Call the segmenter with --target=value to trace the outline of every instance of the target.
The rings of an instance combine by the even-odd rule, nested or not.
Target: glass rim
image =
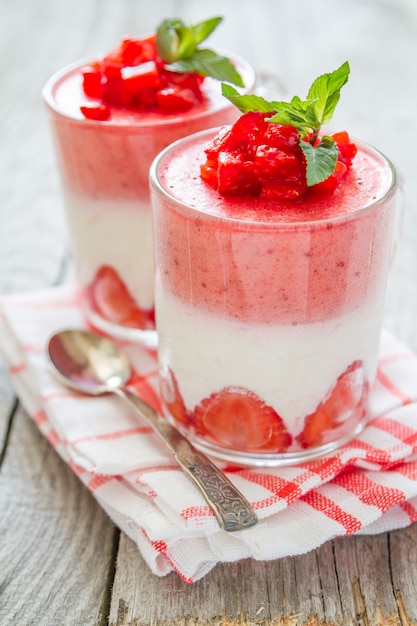
[[[181,114],[172,115],[168,115],[160,119],[146,120],[146,114],[143,114],[143,119],[133,119],[127,123],[121,123],[111,119],[107,120],[93,120],[82,117],[77,117],[70,113],[65,112],[57,103],[53,93],[56,85],[66,77],[87,65],[92,63],[102,57],[96,56],[89,56],[78,60],[66,65],[52,74],[46,82],[42,90],[42,98],[49,109],[63,118],[68,119],[75,123],[92,126],[99,125],[103,125],[107,128],[114,127],[118,128],[126,126],[138,127],[167,126],[183,123],[185,115],[188,120],[197,120],[205,116],[213,114],[229,107],[233,106],[226,98],[218,104],[207,109],[192,113],[192,109]],[[246,59],[235,53],[218,48],[215,49],[218,53],[236,61],[237,65],[243,67],[248,74],[247,86],[246,84],[241,93],[248,93],[255,87],[257,75],[253,67]],[[222,82],[212,78],[213,81]]]
[[[200,136],[206,136],[209,140],[223,127],[219,126],[211,129],[202,130],[177,140],[165,148],[156,156],[151,165],[149,173],[150,186],[179,208],[182,212],[187,211],[198,216],[204,216],[205,220],[224,222],[241,226],[248,225],[261,227],[267,230],[295,230],[310,229],[315,226],[320,227],[327,224],[339,224],[359,217],[371,211],[377,206],[385,203],[399,190],[399,179],[396,168],[391,160],[381,151],[365,141],[352,139],[355,144],[366,147],[378,155],[387,165],[391,174],[391,180],[389,186],[380,197],[364,206],[345,213],[312,220],[288,221],[267,221],[237,218],[226,215],[219,215],[205,211],[180,200],[169,192],[163,185],[159,179],[158,173],[159,165],[168,154],[182,144],[192,141]]]

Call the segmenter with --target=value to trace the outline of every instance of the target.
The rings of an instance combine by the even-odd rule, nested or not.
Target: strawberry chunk
[[[98,70],[97,67],[91,66],[87,66],[82,72],[83,83],[82,84],[84,92],[88,97],[98,100],[102,98],[102,87],[103,77],[101,71]]]
[[[121,78],[115,78],[111,80],[106,80],[103,85],[103,100],[107,105],[116,106],[128,106],[131,102],[131,95],[129,91],[126,87],[125,81]]]
[[[131,327],[146,328],[148,325],[148,315],[136,305],[135,301],[117,272],[112,266],[101,266],[96,275],[89,289],[89,295],[92,305],[103,318],[113,323]]]
[[[259,193],[260,185],[258,178],[256,177],[254,163],[245,159],[243,155],[226,152],[221,152],[219,155],[217,169],[217,183],[219,192],[226,195],[242,194],[242,192],[249,195],[256,195]]]
[[[150,61],[142,64],[140,66],[136,67],[123,68],[121,74],[127,89],[133,94],[138,93],[144,88],[159,89],[161,86],[161,80],[154,61]]]
[[[227,387],[205,399],[194,409],[194,416],[197,433],[208,438],[217,444],[244,451],[277,453],[285,451],[291,444],[291,437],[285,427],[283,421],[273,408],[265,404],[256,394],[244,388],[238,387]]]
[[[218,163],[216,159],[212,159],[208,158],[204,163],[200,165],[200,174],[203,179],[211,186],[215,189],[217,189],[217,171]]]
[[[140,39],[127,38],[123,39],[120,48],[120,55],[121,61],[124,67],[131,66],[136,66],[154,59],[156,55],[156,49],[155,38],[154,36],[147,39],[138,40]]]
[[[122,77],[122,70],[121,66],[109,64],[104,66],[103,71],[103,75],[107,82],[108,81],[113,81],[120,80]]]
[[[270,146],[273,146],[287,152],[291,153],[295,150],[299,150],[299,131],[293,126],[271,123],[266,125],[264,136],[265,143]]]
[[[80,110],[87,119],[99,121],[104,121],[109,120],[110,116],[110,110],[108,106],[103,104],[97,105],[84,105],[80,107]]]
[[[262,144],[256,150],[254,161],[255,170],[261,182],[271,181],[286,181],[297,180],[304,177],[304,169],[300,160],[296,155],[284,151],[279,147]]]
[[[246,159],[253,159],[257,147],[267,127],[267,122],[264,121],[265,114],[257,111],[252,111],[240,116],[232,126],[231,131],[224,148],[228,150],[235,151],[239,150]]]
[[[156,92],[156,102],[161,110],[168,113],[183,112],[191,109],[195,103],[195,98],[192,89],[183,89],[176,87],[169,87]]]
[[[353,143],[350,140],[349,134],[345,131],[333,134],[332,137],[338,146],[339,154],[338,158],[348,167],[350,167],[353,159],[357,152],[357,146]]]
[[[193,72],[189,73],[184,73],[168,71],[162,68],[160,71],[160,77],[161,81],[165,87],[177,87],[181,89],[188,89],[192,91],[196,100],[200,102],[203,98],[201,90],[201,86],[204,80],[204,76],[202,76]]]
[[[229,138],[231,134],[231,127],[223,126],[219,131],[212,139],[207,146],[205,150],[205,153],[207,156],[208,161],[212,162],[217,164],[218,156],[221,151],[227,151],[228,149]]]
[[[170,414],[175,420],[181,424],[186,425],[188,424],[189,418],[182,396],[179,389],[178,383],[174,374],[169,368],[162,378],[161,385],[165,403]]]
[[[364,411],[369,387],[366,379],[362,361],[353,362],[338,378],[327,399],[319,404],[315,412],[307,416],[304,421],[304,429],[297,438],[300,445],[304,448],[314,447],[326,442],[329,432],[343,425],[353,414],[358,418],[359,412]]]

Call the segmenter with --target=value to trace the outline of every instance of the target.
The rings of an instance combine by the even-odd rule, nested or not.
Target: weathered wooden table
[[[393,266],[387,301],[386,325],[417,351],[417,214],[414,200],[417,196],[416,154],[417,136],[417,7],[414,0],[259,0],[212,0],[209,7],[191,1],[73,0],[0,0],[0,53],[1,81],[0,116],[0,294],[35,290],[64,280],[68,266],[65,228],[54,157],[40,94],[43,84],[52,72],[77,58],[109,49],[125,34],[143,35],[164,17],[177,15],[190,22],[218,14],[226,18],[211,42],[242,54],[259,70],[276,74],[291,94],[304,94],[316,74],[334,69],[346,59],[351,62],[351,77],[336,115],[335,126],[378,146],[395,161],[405,182],[405,213],[403,235]],[[0,376],[0,622],[2,626],[126,625],[187,626],[208,624],[235,625],[249,624],[406,625],[417,623],[417,526],[372,537],[363,536],[333,541],[304,556],[268,562],[245,561],[218,566],[192,587],[173,574],[161,579],[151,574],[133,543],[116,528],[69,468],[62,462],[21,407],[3,365]]]

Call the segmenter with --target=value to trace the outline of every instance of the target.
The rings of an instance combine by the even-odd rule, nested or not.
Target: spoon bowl
[[[179,464],[200,490],[214,513],[221,528],[229,532],[247,529],[258,523],[258,518],[247,500],[219,468],[213,464],[205,454],[196,448],[175,428],[162,416],[126,386],[131,376],[131,366],[126,355],[113,341],[91,332],[77,329],[69,329],[58,332],[50,338],[47,347],[50,362],[55,373],[64,384],[84,394],[94,396],[110,393],[114,393],[126,401],[159,435],[172,452]]]
[[[56,372],[64,383],[86,394],[93,395],[99,395],[113,391],[117,387],[121,387],[127,383],[131,376],[131,367],[127,356],[112,341],[91,332],[74,330],[64,330],[52,336],[48,344],[48,352],[50,360]]]

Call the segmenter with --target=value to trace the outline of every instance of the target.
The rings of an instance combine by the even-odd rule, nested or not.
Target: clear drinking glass
[[[162,396],[166,415],[194,444],[210,454],[239,465],[270,466],[297,463],[331,451],[360,433],[366,422],[369,393],[375,379],[386,283],[390,260],[398,192],[396,172],[389,160],[368,145],[357,142],[359,161],[364,154],[374,168],[355,182],[357,192],[364,185],[374,198],[364,206],[355,197],[355,190],[350,188],[339,200],[322,201],[320,215],[293,206],[276,215],[271,204],[258,214],[255,201],[240,197],[222,198],[200,180],[197,159],[217,131],[213,129],[176,142],[155,158],[150,175],[154,220],[156,271],[156,316],[159,338],[159,357]]]
[[[78,108],[83,101],[81,68],[87,66],[90,60],[83,60],[60,71],[50,78],[43,91],[55,145],[62,186],[71,246],[77,280],[81,286],[86,314],[95,327],[118,338],[138,341],[150,346],[156,346],[154,315],[154,277],[152,219],[148,187],[149,167],[154,157],[169,144],[185,135],[221,124],[228,124],[237,117],[237,109],[221,96],[219,83],[210,78],[205,79],[204,88],[207,98],[204,104],[181,114],[136,113],[130,110],[114,111],[109,122],[85,119]],[[235,55],[224,53],[234,62],[245,83],[245,91],[252,91],[255,81],[254,71],[247,62]]]

